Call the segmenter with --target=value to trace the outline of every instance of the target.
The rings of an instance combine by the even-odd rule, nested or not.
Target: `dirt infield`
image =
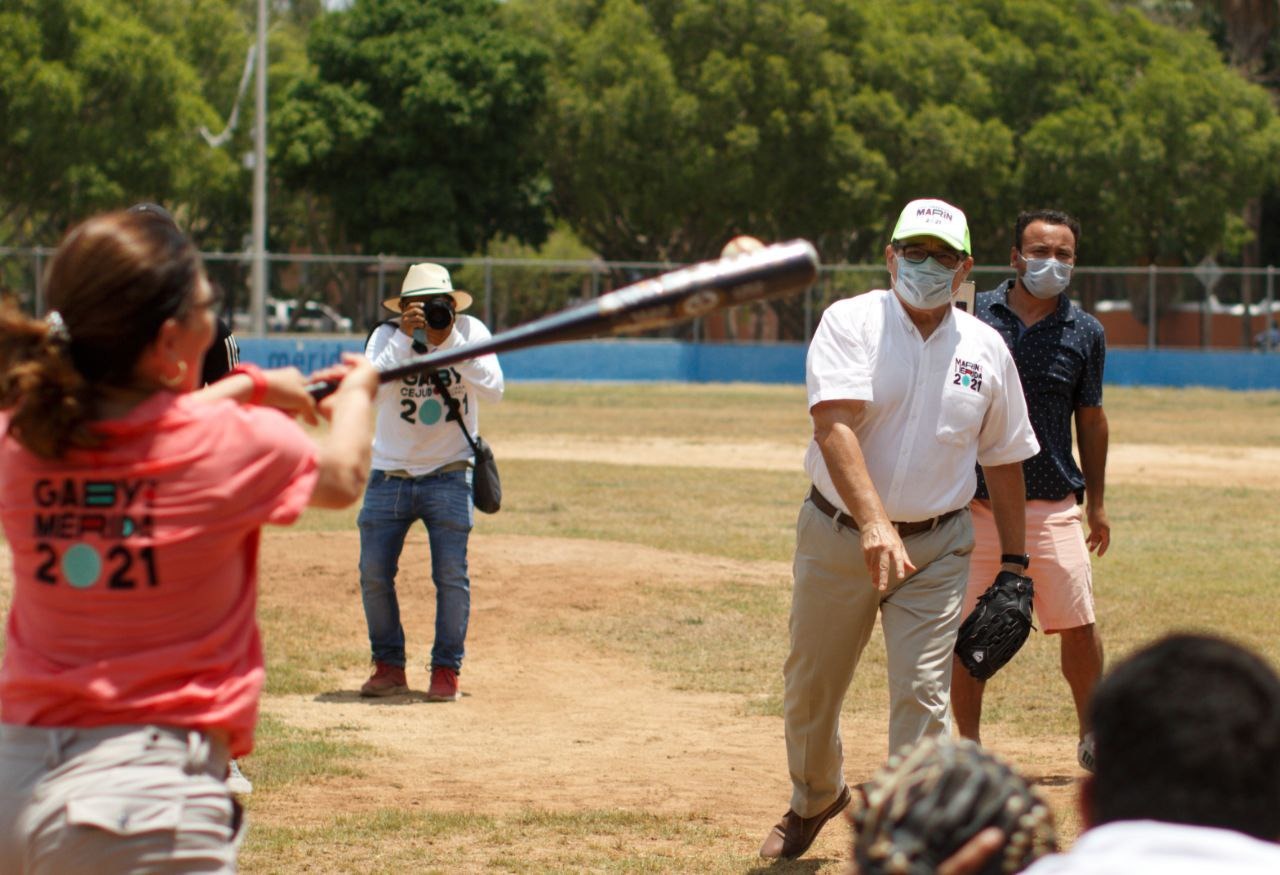
[[[320,696],[271,697],[264,702],[264,711],[300,728],[336,728],[391,755],[363,763],[359,775],[295,788],[254,817],[283,825],[305,825],[337,808],[351,812],[397,804],[429,810],[503,814],[529,808],[569,812],[624,809],[708,819],[740,838],[742,854],[750,854],[787,804],[789,793],[781,718],[746,714],[741,697],[680,690],[669,679],[634,662],[593,651],[562,631],[564,614],[588,619],[594,611],[617,613],[639,583],[659,580],[695,589],[727,576],[763,586],[787,587],[790,573],[786,563],[740,563],[705,556],[673,555],[631,544],[514,536],[486,536],[481,530],[473,539],[474,603],[462,702],[448,706],[425,703],[423,660],[434,596],[425,569],[406,569],[401,586],[405,621],[417,656],[409,677],[414,693],[394,701],[370,703],[355,694],[365,674],[353,671],[338,688]],[[322,600],[335,617],[343,614],[353,647],[363,647],[363,625],[352,571],[359,546],[355,532],[317,534],[271,530],[263,547],[263,607]],[[576,441],[505,441],[498,451],[504,458],[571,459],[628,464],[784,469],[799,466],[803,445],[646,440]],[[1280,484],[1280,450],[1122,445],[1111,448],[1110,482],[1236,485]],[[1068,840],[1080,830],[1073,800],[1078,771],[1072,737],[1003,735],[997,725],[985,732],[986,743],[1010,758],[1048,794]],[[851,782],[868,778],[884,757],[887,726],[882,709],[868,709],[866,717],[845,720],[846,772]],[[812,853],[827,860],[846,857],[847,828],[826,830]],[[426,551],[425,537],[417,532],[407,549]]]
[[[473,609],[461,703],[425,703],[426,659],[434,596],[425,563],[405,563],[399,588],[411,648],[410,695],[386,701],[361,700],[356,692],[366,673],[358,657],[324,693],[265,697],[263,713],[298,728],[328,729],[380,752],[359,762],[354,774],[290,785],[254,798],[252,821],[265,826],[321,826],[337,811],[352,814],[389,808],[502,816],[522,811],[659,813],[714,824],[746,860],[786,806],[789,794],[781,718],[753,714],[742,696],[691,691],[640,662],[591,647],[565,626],[619,615],[644,583],[662,583],[697,591],[722,580],[786,589],[791,575],[786,562],[742,562],[700,555],[674,554],[626,543],[488,534],[481,525],[472,542]],[[261,556],[261,607],[264,612],[302,611],[330,624],[322,633],[353,655],[368,652],[355,572],[359,538],[354,531],[312,532],[267,529]],[[796,470],[804,445],[646,440],[589,441],[557,439],[503,441],[497,451],[503,459],[573,459],[632,465],[652,464]],[[1108,482],[1232,485],[1280,489],[1280,449],[1119,445],[1112,448]],[[1011,759],[1048,794],[1068,840],[1080,830],[1072,799],[1079,772],[1071,736],[1016,734],[997,725],[983,731],[986,743]],[[884,758],[887,728],[883,707],[844,720],[846,777],[865,781]],[[829,861],[847,858],[848,829],[841,824],[826,830],[811,855]],[[8,551],[0,542],[0,594],[10,592]],[[425,555],[425,535],[414,532],[406,550]],[[317,858],[305,871],[348,871],[340,860],[330,868]]]
[[[254,816],[278,824],[305,825],[339,808],[348,813],[395,804],[499,815],[529,808],[576,812],[618,809],[710,819],[741,838],[742,854],[751,854],[788,803],[789,789],[781,719],[743,714],[742,697],[678,690],[665,678],[636,664],[584,650],[575,639],[556,633],[562,613],[617,612],[637,583],[660,579],[694,589],[727,575],[762,586],[786,586],[790,574],[784,563],[749,563],[673,554],[632,545],[530,537],[477,535],[472,544],[473,610],[461,703],[444,705],[425,703],[424,639],[429,637],[433,594],[425,571],[404,571],[402,607],[418,664],[410,667],[411,695],[384,702],[361,701],[355,692],[365,675],[353,672],[339,688],[320,696],[274,697],[264,701],[264,711],[300,728],[332,728],[393,755],[362,763],[359,776],[295,787]],[[361,638],[358,596],[352,588],[326,586],[328,579],[351,578],[357,535],[270,532],[263,549],[263,606],[322,600],[350,618],[353,638]],[[1072,737],[1040,737],[1033,742],[992,733],[986,738],[1040,783],[1064,819],[1063,828],[1075,833],[1071,799],[1077,771]],[[845,719],[847,774],[853,782],[867,779],[884,758],[888,726],[879,708],[869,719]],[[814,851],[816,857],[843,858],[849,832],[841,825],[824,833]],[[426,550],[425,536],[416,533],[407,550]],[[307,555],[305,571],[288,557]]]
[[[503,457],[568,461],[589,461],[633,465],[656,465],[719,468],[753,468],[769,470],[796,470],[801,466],[806,445],[765,442],[694,442],[686,440],[649,438],[640,440],[610,438],[607,442],[557,438],[553,440],[505,440],[496,448]],[[1127,483],[1181,485],[1245,486],[1253,488],[1280,489],[1280,448],[1205,445],[1116,444],[1110,447],[1107,469],[1107,483]]]

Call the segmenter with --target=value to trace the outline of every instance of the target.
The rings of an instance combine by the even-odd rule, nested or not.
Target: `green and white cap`
[[[965,214],[957,207],[938,199],[917,199],[908,203],[901,213],[892,235],[892,241],[899,241],[919,236],[931,236],[941,240],[957,250],[967,254],[971,253],[970,235]]]

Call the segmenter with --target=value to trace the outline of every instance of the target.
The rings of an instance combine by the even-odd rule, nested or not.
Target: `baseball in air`
[[[757,251],[765,247],[759,239],[745,235],[741,235],[733,238],[722,248],[721,258],[728,258]]]

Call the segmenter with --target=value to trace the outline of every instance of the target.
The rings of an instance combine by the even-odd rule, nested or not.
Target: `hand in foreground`
[[[936,875],[975,875],[981,871],[989,858],[1005,844],[1005,835],[999,827],[993,826],[980,831],[938,866]],[[861,875],[861,868],[854,861],[846,871],[846,875]]]
[[[261,405],[276,408],[293,416],[301,418],[309,424],[314,425],[318,423],[316,402],[306,391],[307,381],[296,367],[287,367],[261,371],[267,382],[267,390]]]
[[[309,379],[313,382],[329,382],[340,381],[335,391],[320,402],[318,408],[322,416],[329,418],[338,399],[351,393],[365,393],[369,399],[373,398],[379,386],[379,373],[368,359],[358,353],[343,353],[342,363],[313,373]]]
[[[866,524],[860,531],[860,539],[864,557],[873,584],[881,591],[885,591],[891,582],[898,582],[918,569],[910,560],[899,534],[890,521],[882,519]]]
[[[979,832],[953,854],[938,866],[938,875],[972,875],[982,870],[990,856],[1001,848],[1005,842],[1005,835],[999,827],[991,826]]]

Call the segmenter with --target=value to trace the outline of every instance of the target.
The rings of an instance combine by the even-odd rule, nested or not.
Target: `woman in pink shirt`
[[[360,497],[369,465],[375,370],[359,356],[348,358],[339,390],[322,404],[331,428],[317,443],[291,417],[315,421],[316,409],[297,370],[263,371],[245,366],[198,392],[202,356],[212,340],[217,302],[192,243],[165,218],[145,213],[114,213],[88,220],[69,232],[49,265],[44,287],[51,310],[45,320],[28,319],[11,306],[0,308],[0,522],[12,553],[14,589],[0,674],[0,872],[234,872],[241,816],[223,781],[229,758],[250,752],[264,667],[255,615],[257,554],[262,524],[291,524],[307,506],[344,507]]]

